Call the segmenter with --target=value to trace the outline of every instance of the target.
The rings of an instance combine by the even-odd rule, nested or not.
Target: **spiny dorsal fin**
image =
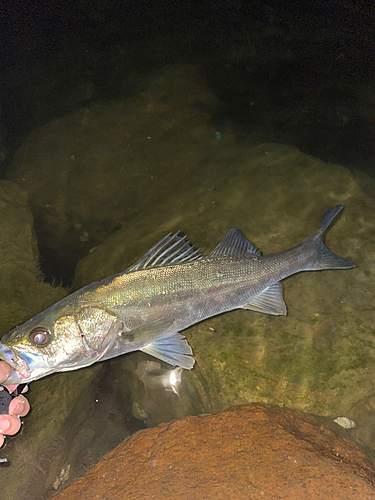
[[[224,238],[215,248],[209,255],[208,257],[219,257],[230,256],[237,257],[252,254],[257,256],[261,256],[261,252],[245,238],[241,232],[236,228],[231,228]]]
[[[191,262],[202,258],[202,256],[199,252],[199,249],[195,249],[189,242],[185,240],[186,236],[179,236],[179,231],[173,235],[170,233],[157,243],[149,250],[133,265],[128,268],[125,272],[128,273],[147,269],[185,262]]]

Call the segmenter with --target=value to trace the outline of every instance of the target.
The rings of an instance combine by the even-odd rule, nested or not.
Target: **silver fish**
[[[318,231],[293,248],[263,257],[259,250],[246,239],[238,229],[233,228],[209,255],[203,256],[177,233],[169,234],[152,247],[138,262],[121,273],[89,285],[71,294],[3,336],[0,346],[0,356],[14,368],[6,385],[30,382],[52,373],[77,369],[136,350],[140,350],[172,365],[192,370],[195,362],[191,348],[180,331],[209,317],[239,308],[275,315],[286,315],[287,310],[283,298],[281,280],[297,272],[330,269],[348,269],[356,266],[332,252],[323,244],[323,234],[342,208],[341,204],[325,212]]]

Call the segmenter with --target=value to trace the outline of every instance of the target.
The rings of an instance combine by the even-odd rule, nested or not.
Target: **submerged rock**
[[[75,288],[123,270],[136,261],[165,234],[180,229],[188,234],[188,240],[208,254],[234,225],[266,255],[292,247],[317,230],[324,211],[337,203],[344,203],[344,211],[327,233],[326,243],[334,252],[357,264],[357,268],[347,271],[304,272],[284,280],[284,297],[288,310],[287,317],[276,317],[245,310],[233,311],[197,324],[184,332],[193,349],[197,364],[193,371],[182,373],[181,398],[176,404],[184,403],[184,415],[220,411],[232,405],[254,402],[282,405],[334,419],[339,415],[345,415],[359,424],[350,434],[374,451],[374,434],[375,346],[373,339],[373,295],[370,291],[371,276],[375,273],[374,249],[375,245],[375,192],[373,180],[367,178],[365,183],[343,167],[328,164],[308,156],[289,146],[274,144],[264,144],[250,149],[235,160],[229,168],[219,164],[215,166],[215,176],[202,178],[201,186],[171,197],[148,210],[147,217],[139,216],[94,249],[77,266]],[[176,395],[168,393],[154,398],[149,390],[146,401],[142,394],[137,400],[147,415],[147,426],[156,425],[166,419],[165,410],[172,406],[169,402]],[[136,370],[131,354],[111,363],[116,377],[129,381],[129,372]],[[170,411],[171,419],[183,416],[176,411]],[[141,353],[137,361],[152,359]],[[160,397],[164,398],[165,404],[160,405]]]
[[[1,316],[0,337],[10,329],[28,319],[67,294],[63,287],[53,287],[49,284],[44,283],[40,272],[38,246],[34,231],[32,214],[29,205],[27,192],[19,188],[15,183],[7,181],[0,181],[0,230],[1,234],[0,243],[0,312]]]
[[[202,415],[164,424],[151,430],[141,431],[120,445],[72,485],[56,496],[53,500],[106,500],[172,499],[252,499],[325,500],[329,499],[368,500],[375,498],[375,473],[373,463],[353,442],[337,435],[311,416],[259,404],[236,407],[215,415]]]
[[[9,170],[9,178],[28,191],[39,237],[44,249],[48,249],[48,254],[68,263],[73,269],[78,259],[87,253],[90,247],[97,244],[160,199],[160,192],[165,197],[174,192],[187,190],[200,183],[202,172],[210,176],[211,164],[239,153],[233,137],[217,141],[214,125],[209,124],[216,105],[216,99],[192,66],[165,67],[151,74],[137,95],[120,100],[95,104],[38,128],[31,133],[16,155]]]

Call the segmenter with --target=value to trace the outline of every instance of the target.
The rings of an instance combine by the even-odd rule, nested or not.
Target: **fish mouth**
[[[7,385],[14,384],[25,383],[26,379],[30,378],[31,372],[30,367],[27,361],[13,350],[9,347],[5,345],[0,342],[0,359],[4,360],[8,364],[13,368],[13,371],[9,378],[1,385]]]
[[[56,371],[56,370],[48,364],[48,357],[41,354],[37,354],[29,352],[20,352],[0,342],[0,358],[10,365],[13,369],[12,374],[1,384],[6,386],[16,384],[29,383],[52,373]]]
[[[7,362],[8,364],[16,370],[21,370],[28,369],[28,367],[26,361],[18,356],[12,349],[5,345],[0,342],[0,358]]]

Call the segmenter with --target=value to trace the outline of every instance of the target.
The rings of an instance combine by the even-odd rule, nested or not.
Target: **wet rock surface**
[[[372,461],[351,441],[336,434],[312,417],[287,410],[258,404],[235,407],[215,415],[203,415],[163,424],[154,429],[140,432],[120,445],[72,485],[56,496],[53,500],[102,500],[110,498],[114,500],[163,499],[252,499],[325,500],[329,499],[354,500],[366,500],[375,499],[375,473]]]
[[[375,398],[374,370],[375,346],[373,340],[373,305],[368,279],[375,271],[373,253],[375,239],[374,210],[375,188],[371,179],[363,180],[341,166],[328,164],[304,154],[289,145],[263,144],[247,150],[232,161],[229,170],[224,162],[214,164],[212,176],[203,177],[200,185],[186,193],[179,193],[150,207],[94,249],[77,265],[75,288],[122,271],[135,262],[164,235],[180,229],[186,233],[190,242],[207,254],[217,245],[231,227],[236,226],[265,254],[281,251],[299,243],[318,229],[324,210],[338,203],[344,204],[344,211],[327,233],[326,244],[336,253],[357,264],[357,268],[347,271],[339,270],[298,274],[283,281],[284,295],[288,310],[287,317],[275,317],[250,311],[238,310],[209,319],[184,331],[198,361],[194,370],[182,374],[182,394],[176,405],[184,405],[185,415],[221,411],[230,406],[254,401],[281,405],[334,419],[345,415],[359,424],[352,432],[358,441],[373,450]],[[134,401],[144,409],[148,427],[165,421],[164,410],[175,395],[168,393],[154,399],[150,390],[146,398],[133,392]],[[130,355],[111,362],[113,377],[129,384],[129,373],[137,369]],[[160,399],[166,403],[160,410]],[[172,412],[174,418],[183,416]]]

